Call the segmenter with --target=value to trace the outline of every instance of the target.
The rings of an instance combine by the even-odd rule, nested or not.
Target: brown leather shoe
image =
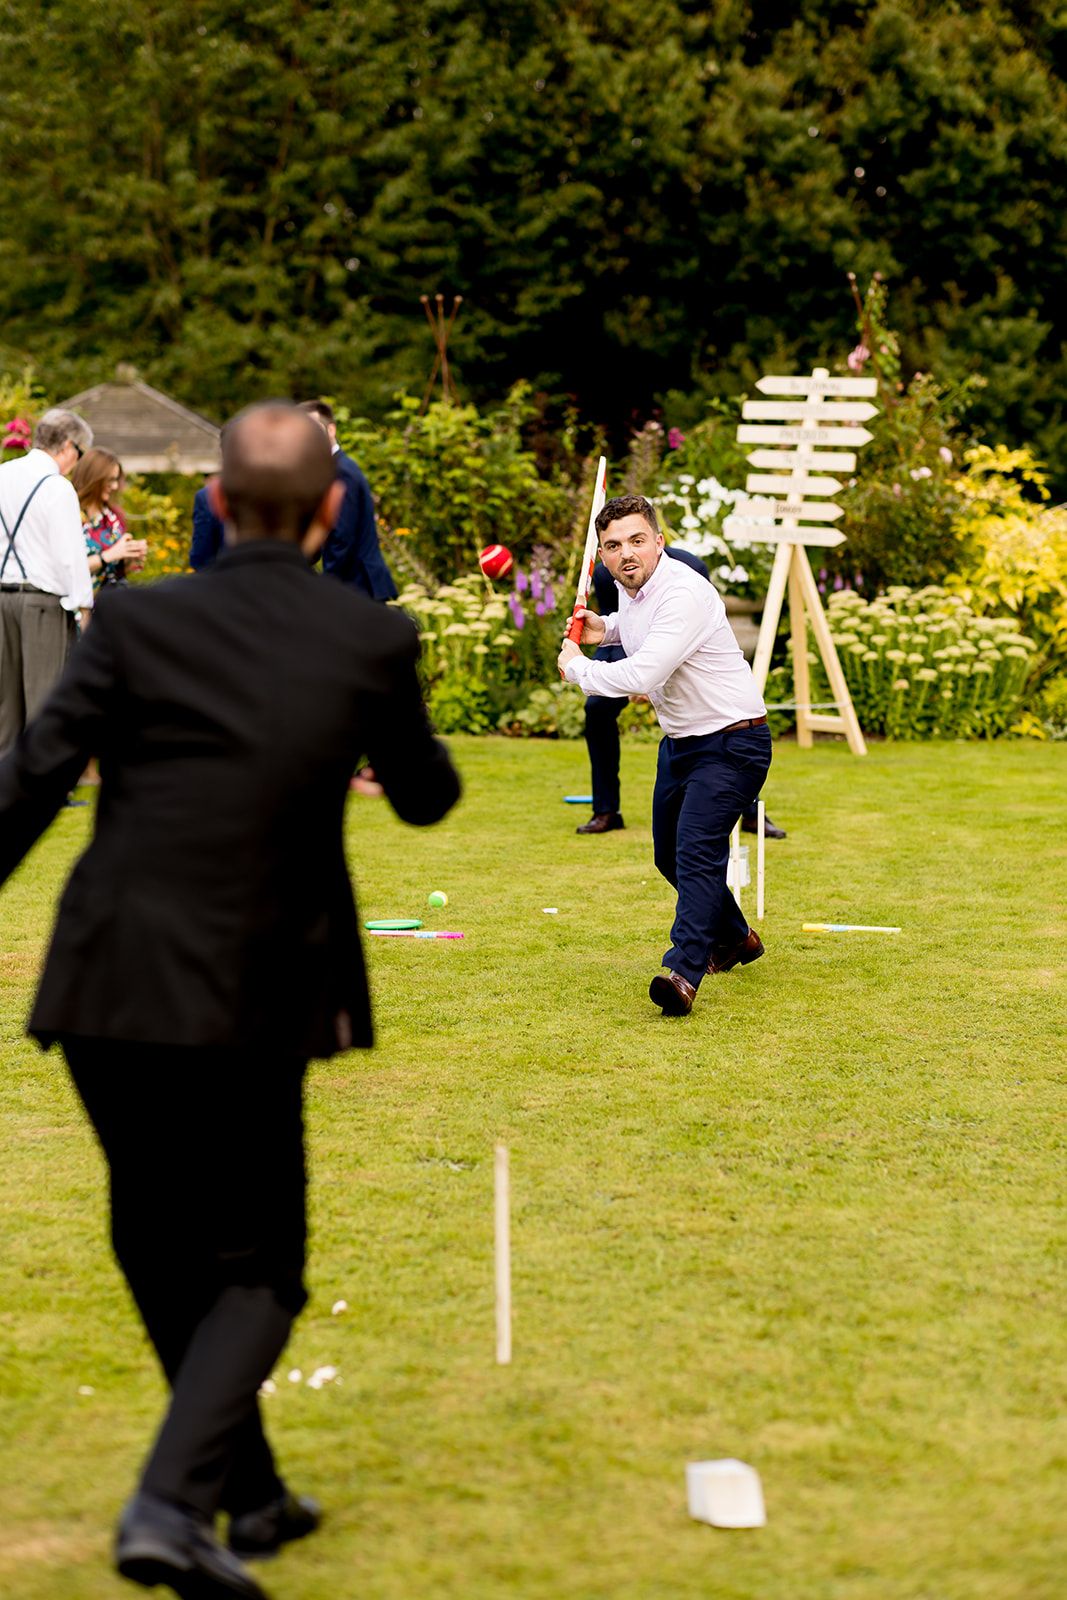
[[[620,813],[610,813],[594,814],[588,822],[575,828],[578,834],[599,834],[625,828],[625,823]]]
[[[666,970],[661,974],[656,976],[651,980],[649,991],[650,1000],[661,1007],[664,1015],[681,1016],[690,1014],[696,995],[696,990],[692,984],[678,973],[671,970]]]
[[[750,927],[745,939],[729,950],[717,953],[713,951],[708,963],[707,972],[711,975],[728,971],[738,964],[749,964],[765,954],[765,948],[757,933]]]

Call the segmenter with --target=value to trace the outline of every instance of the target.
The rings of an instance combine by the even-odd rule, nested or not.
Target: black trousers
[[[306,1232],[302,1091],[306,1063],[218,1050],[154,1046],[67,1037],[61,1041],[76,1086],[110,1167],[112,1245],[171,1388],[170,1404],[142,1474],[142,1490],[211,1518],[221,1508],[235,1515],[263,1506],[284,1491],[262,1426],[257,1393],[288,1341],[293,1321],[307,1299],[303,1284]]]
[[[712,952],[730,949],[747,935],[748,925],[727,885],[729,835],[743,812],[758,797],[770,766],[773,740],[766,725],[661,741],[653,803],[653,836],[656,867],[677,890],[676,916],[671,931],[671,945],[662,962],[698,988]]]

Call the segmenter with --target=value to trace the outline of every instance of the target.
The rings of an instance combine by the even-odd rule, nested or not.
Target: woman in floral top
[[[122,469],[117,457],[105,450],[94,448],[85,452],[71,473],[71,480],[79,496],[89,565],[95,590],[103,584],[125,581],[128,560],[134,568],[142,564],[148,547],[145,541],[133,539],[126,531],[121,517],[110,503],[121,487]]]

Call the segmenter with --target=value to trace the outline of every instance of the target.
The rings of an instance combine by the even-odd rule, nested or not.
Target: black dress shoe
[[[229,1548],[242,1559],[263,1559],[275,1555],[283,1544],[306,1537],[318,1528],[322,1519],[321,1507],[310,1497],[296,1496],[287,1491],[280,1498],[259,1509],[231,1519],[229,1530]]]
[[[594,814],[588,822],[575,828],[578,834],[599,834],[625,828],[625,824],[621,814],[616,812]]]
[[[667,970],[652,979],[649,988],[649,995],[655,1004],[659,1005],[666,1016],[681,1016],[690,1014],[696,995],[696,988],[680,974],[672,970]]]
[[[787,837],[786,831],[776,825],[764,812],[764,837],[768,839],[783,839]],[[758,831],[757,818],[755,814],[743,813],[741,820],[741,831],[755,835]]]
[[[267,1596],[237,1558],[217,1541],[207,1520],[148,1494],[139,1493],[127,1505],[120,1521],[115,1554],[116,1569],[124,1578],[147,1588],[166,1584],[183,1600],[268,1600]]]
[[[728,971],[738,964],[749,964],[765,954],[765,948],[756,931],[750,928],[744,940],[728,950],[713,951],[708,963],[707,972],[711,975]]]

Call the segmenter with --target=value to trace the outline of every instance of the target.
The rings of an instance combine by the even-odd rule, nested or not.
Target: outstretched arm
[[[412,627],[410,637],[399,649],[391,666],[389,691],[381,697],[373,728],[367,740],[368,764],[400,818],[414,825],[429,825],[441,819],[460,798],[461,783],[444,745],[432,734],[417,677],[418,636]]]

